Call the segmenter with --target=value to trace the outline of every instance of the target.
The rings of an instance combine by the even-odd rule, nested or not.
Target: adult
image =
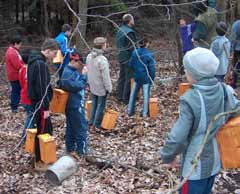
[[[132,76],[132,72],[130,67],[128,65],[133,49],[134,50],[136,42],[136,34],[134,30],[133,29],[134,24],[134,19],[132,15],[130,14],[125,14],[122,19],[123,20],[123,24],[122,25],[117,32],[116,37],[116,42],[118,53],[118,61],[120,64],[120,71],[119,78],[117,84],[117,99],[125,104],[128,104],[128,102],[130,94],[130,80]]]
[[[69,39],[72,33],[72,27],[68,24],[63,24],[62,26],[62,30],[55,39],[59,44],[62,55],[64,57],[63,60],[62,64],[57,64],[57,66],[59,69],[59,77],[61,77],[64,67],[69,64],[69,55],[71,51],[71,49],[69,47]]]
[[[6,51],[5,58],[6,65],[6,69],[7,77],[11,85],[11,89],[10,104],[12,112],[17,112],[17,110],[20,100],[20,91],[21,89],[19,79],[19,71],[24,64],[24,63],[19,53],[19,50],[21,46],[22,42],[21,36],[19,35],[15,35],[10,38],[10,44]]]
[[[206,48],[209,48],[212,41],[212,38],[216,36],[217,15],[217,11],[214,8],[208,7],[206,3],[202,2],[196,5],[196,7],[198,11],[198,15],[195,19],[196,24],[196,28],[193,34],[194,43],[197,47],[198,46]]]

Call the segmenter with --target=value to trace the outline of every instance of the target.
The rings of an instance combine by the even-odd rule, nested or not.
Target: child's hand
[[[168,164],[163,164],[162,167],[169,168],[174,168],[179,169],[180,167],[180,163],[176,158],[174,161]]]
[[[88,71],[86,66],[84,66],[82,70],[82,74],[87,74]]]

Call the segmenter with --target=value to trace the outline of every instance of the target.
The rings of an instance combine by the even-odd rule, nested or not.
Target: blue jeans
[[[87,122],[85,116],[85,108],[83,107],[71,109],[66,109],[66,124],[67,122],[65,138],[66,150],[69,152],[75,151],[80,155],[88,154],[87,153]]]
[[[214,185],[215,175],[214,175],[210,177],[205,179],[195,180],[187,180],[179,192],[179,194],[210,194],[212,189],[213,183]]]
[[[106,100],[106,96],[108,95],[102,96],[97,96],[93,94],[91,94],[92,105],[91,108],[90,116],[89,125],[93,125],[98,128],[102,127],[101,126],[101,123],[102,121],[105,108]]]
[[[117,82],[117,98],[119,101],[123,101],[126,104],[128,104],[129,100],[130,92],[130,80],[132,77],[132,69],[128,66],[128,62],[124,62],[126,63],[120,63],[120,71],[119,78]]]
[[[143,117],[147,117],[148,116],[149,108],[150,89],[150,83],[141,85],[136,83],[135,81],[134,81],[131,92],[130,97],[129,103],[128,106],[127,111],[130,116],[134,114],[135,110],[136,99],[138,95],[138,93],[141,87],[142,87],[143,99],[143,110],[142,115]]]
[[[20,93],[21,89],[19,81],[10,81],[11,87],[11,104],[10,102],[11,109],[12,111],[16,111],[18,107],[20,100]]]
[[[26,117],[25,121],[24,128],[23,132],[22,137],[25,135],[26,131],[26,129],[33,128],[34,128],[34,122],[35,124],[34,120],[35,119],[31,117],[33,117],[34,107],[33,109],[32,105],[27,105],[23,104],[23,106],[25,109],[26,113]]]

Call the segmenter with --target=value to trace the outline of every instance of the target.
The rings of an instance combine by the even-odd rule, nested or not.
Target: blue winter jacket
[[[231,33],[231,41],[232,51],[240,51],[240,20],[236,20],[233,24],[232,26]]]
[[[192,40],[192,35],[195,30],[196,26],[196,24],[194,21],[193,23],[180,27],[180,32],[182,43],[182,50],[184,54],[188,51],[193,49],[194,47]]]
[[[139,49],[135,49],[134,52],[133,52],[129,62],[129,66],[133,69],[133,74],[135,82],[136,82],[141,85],[149,83],[152,83],[149,77],[150,74],[151,79],[154,80],[155,76],[155,62],[154,57],[152,52],[151,52],[146,48],[137,48]],[[149,73],[149,75],[148,76],[147,70]],[[142,60],[139,60],[139,56],[140,58]]]
[[[61,88],[69,93],[68,101],[66,107],[66,109],[70,109],[84,107],[84,97],[82,94],[87,84],[87,77],[86,75],[82,75],[78,70],[68,65],[68,66],[65,67],[60,81],[60,86]]]
[[[68,37],[64,34],[66,33],[62,32],[54,39],[59,43],[60,49],[64,58],[63,62],[62,66],[63,64],[63,67],[67,66],[67,63],[68,65],[70,59],[69,58],[69,54],[71,51],[72,50],[68,48]]]

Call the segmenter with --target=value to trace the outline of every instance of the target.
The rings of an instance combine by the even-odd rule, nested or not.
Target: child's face
[[[47,49],[46,52],[46,57],[50,60],[51,60],[56,57],[56,55],[58,51],[59,50],[53,50]]]
[[[187,80],[191,85],[196,83],[196,81],[192,78],[191,74],[189,74],[185,69],[185,75],[186,73]]]
[[[81,61],[70,60],[72,61],[70,62],[74,68],[81,70],[83,67],[83,63],[82,65]]]

